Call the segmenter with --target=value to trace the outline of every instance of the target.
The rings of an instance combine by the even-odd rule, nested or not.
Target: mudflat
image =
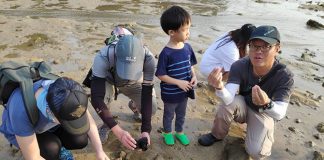
[[[324,87],[324,30],[320,27],[316,29],[305,24],[311,19],[321,24],[324,24],[324,4],[320,1],[288,0],[271,0],[222,1],[202,0],[194,1],[186,0],[157,1],[143,0],[139,1],[131,0],[122,1],[86,0],[61,0],[57,1],[37,0],[0,0],[0,63],[9,60],[30,62],[44,60],[50,62],[54,73],[72,78],[79,82],[83,80],[92,64],[94,56],[99,49],[104,46],[104,40],[110,33],[114,25],[121,24],[131,25],[141,36],[143,41],[157,57],[168,40],[168,36],[162,31],[159,22],[160,15],[169,5],[180,5],[192,14],[192,23],[190,39],[188,41],[193,47],[199,62],[203,53],[214,40],[226,32],[238,28],[246,23],[252,23],[256,25],[276,25],[281,34],[282,53],[277,58],[289,67],[295,75],[295,84],[293,93],[286,117],[276,123],[275,132],[275,142],[272,149],[272,154],[268,159],[308,159],[323,158],[324,148],[324,105],[323,101]],[[209,132],[220,101],[214,94],[207,84],[206,78],[199,73],[199,64],[195,67],[198,75],[199,84],[196,90],[196,100],[189,100],[184,130],[191,141],[190,146],[182,146],[179,142],[170,147],[164,144],[160,131],[162,126],[163,106],[160,96],[159,81],[155,78],[155,87],[158,97],[158,112],[152,119],[151,145],[148,150],[144,152],[126,150],[111,132],[108,141],[102,146],[111,159],[149,160],[178,159],[208,160],[223,159],[249,159],[244,150],[245,125],[233,123],[229,135],[223,142],[219,142],[210,147],[200,146],[197,141],[199,136]],[[121,95],[111,105],[111,109],[121,126],[137,138],[140,133],[140,124],[132,119],[132,112],[127,108],[128,100],[125,96]],[[0,159],[23,159],[18,149],[11,148],[4,137],[0,135]],[[73,151],[75,158],[79,160],[88,160],[95,159],[95,154],[90,146],[84,149]],[[90,105],[89,108],[98,125],[103,124]],[[1,112],[4,107],[0,107]]]

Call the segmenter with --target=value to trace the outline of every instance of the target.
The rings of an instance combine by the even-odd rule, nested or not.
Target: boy
[[[188,43],[184,43],[189,37],[189,30],[191,23],[191,18],[188,12],[179,6],[172,6],[163,13],[160,20],[161,26],[165,33],[169,35],[170,37],[169,41],[159,55],[157,70],[155,75],[161,80],[161,96],[164,103],[163,125],[164,129],[163,137],[166,144],[169,145],[174,145],[174,138],[172,132],[172,121],[175,113],[176,114],[175,129],[176,133],[175,136],[183,145],[187,145],[191,142],[183,132],[183,126],[185,118],[188,97],[194,98],[193,86],[197,85],[197,79],[195,75],[193,65],[197,64],[196,58],[192,49]]]

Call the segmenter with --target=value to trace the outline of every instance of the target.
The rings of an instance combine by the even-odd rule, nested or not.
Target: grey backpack
[[[33,83],[41,79],[48,79],[55,80],[60,77],[56,75],[51,73],[51,67],[44,62],[34,62],[30,64],[14,62],[15,61],[8,61],[0,64],[0,102],[5,108],[10,96],[15,89],[19,87],[21,88],[26,111],[29,119],[34,126],[37,124],[38,118],[38,108],[37,110],[35,95],[34,97]]]

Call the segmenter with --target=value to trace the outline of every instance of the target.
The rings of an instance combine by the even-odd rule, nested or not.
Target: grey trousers
[[[256,112],[247,106],[244,100],[243,96],[236,95],[233,102],[228,105],[220,105],[215,118],[212,130],[212,134],[219,139],[223,139],[228,133],[230,125],[233,120],[240,123],[247,123],[247,135],[245,141],[246,150],[250,156],[254,159],[261,159],[271,155],[271,148],[274,141],[274,120],[269,116],[265,113],[260,113]]]
[[[172,130],[172,122],[174,117],[174,113],[176,115],[175,126],[175,131],[178,132],[182,132],[183,130],[183,126],[185,119],[187,104],[188,98],[185,98],[185,100],[181,102],[177,103],[164,103],[164,107],[163,122],[164,131],[167,133],[171,132]]]
[[[134,83],[136,84],[126,85],[122,87],[118,87],[118,91],[126,96],[132,100],[133,100],[134,103],[136,107],[139,112],[141,111],[141,100],[142,84],[140,83]],[[104,100],[106,104],[109,104],[112,100],[114,100],[115,91],[114,90],[113,85],[107,82],[106,83],[106,92]],[[152,115],[156,115],[155,114],[157,110],[157,105],[155,89],[153,87],[152,94]],[[108,106],[110,105],[106,105]]]

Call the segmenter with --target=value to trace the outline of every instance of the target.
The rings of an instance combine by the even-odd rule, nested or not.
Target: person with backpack
[[[221,141],[227,135],[232,121],[247,124],[247,131],[245,140],[246,152],[254,159],[261,159],[271,155],[271,150],[274,139],[274,126],[275,122],[283,118],[286,113],[294,83],[293,74],[287,67],[279,62],[276,58],[280,50],[280,34],[276,27],[272,26],[258,26],[251,34],[248,44],[248,51],[249,55],[233,63],[230,70],[227,83],[224,87],[221,68],[216,68],[209,74],[208,79],[209,84],[213,86],[216,90],[216,95],[223,99],[223,104],[220,105],[216,114],[212,129],[210,133],[202,135],[198,140],[199,144],[205,146],[209,146],[218,141]]]
[[[29,116],[26,105],[24,89],[20,87],[14,89],[5,105],[5,108],[2,114],[2,123],[0,127],[0,131],[11,144],[20,149],[24,159],[29,160],[43,159],[50,160],[72,160],[74,155],[68,150],[81,149],[87,146],[89,138],[96,154],[96,158],[102,160],[109,160],[102,147],[99,136],[97,127],[95,122],[87,108],[88,104],[88,97],[86,93],[83,89],[80,84],[69,78],[59,78],[55,80],[40,79],[32,84],[32,96],[36,101],[35,112],[37,112],[38,117],[37,122],[33,124]],[[3,76],[1,78],[13,78]]]
[[[95,56],[91,70],[88,75],[91,80],[87,83],[91,90],[91,101],[92,105],[99,116],[105,124],[100,127],[99,131],[102,143],[106,142],[108,135],[108,131],[111,130],[122,143],[126,147],[132,150],[136,148],[136,142],[132,136],[126,131],[121,128],[114,119],[108,107],[110,102],[114,99],[115,94],[115,101],[118,93],[122,93],[132,100],[129,103],[129,108],[133,111],[136,118],[142,121],[141,132],[140,138],[147,138],[148,145],[150,142],[150,138],[149,134],[151,130],[151,117],[156,111],[156,99],[153,87],[153,81],[156,64],[155,59],[153,55],[146,46],[143,45],[140,39],[133,35],[130,29],[126,29],[126,27],[116,26],[112,32],[112,36],[106,40],[107,46],[103,47]]]
[[[247,43],[251,33],[256,27],[252,24],[244,24],[241,28],[230,31],[221,36],[212,43],[204,53],[201,60],[200,67],[200,71],[203,75],[207,77],[211,73],[214,68],[223,68],[222,73],[223,71],[223,80],[227,80],[229,71],[232,64],[239,59],[246,56],[246,49]]]

